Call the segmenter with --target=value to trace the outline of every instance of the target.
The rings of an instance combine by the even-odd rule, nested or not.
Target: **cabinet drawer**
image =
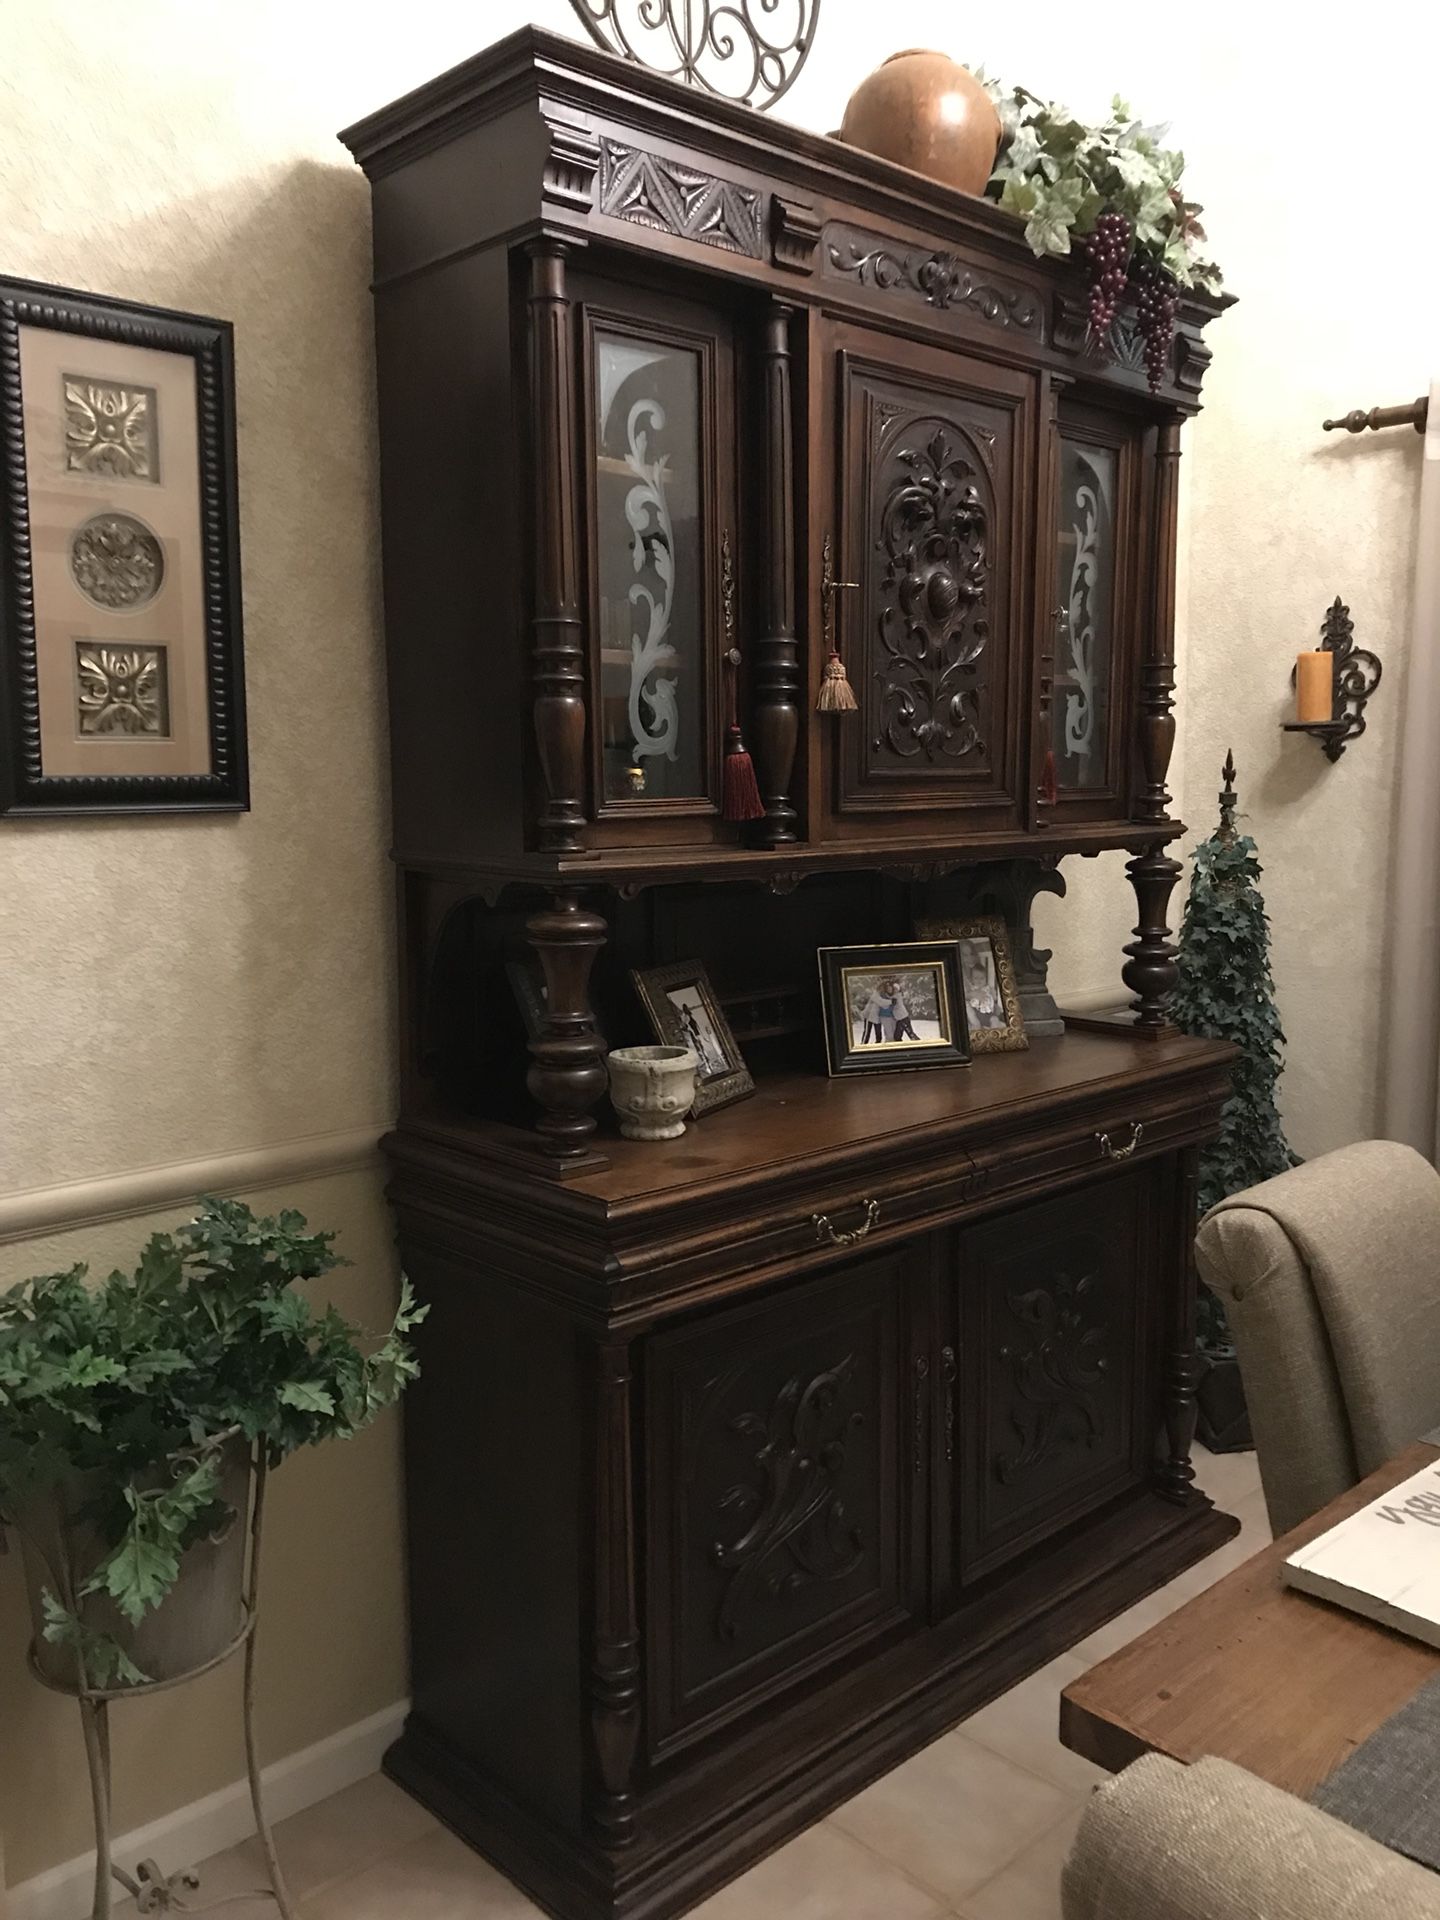
[[[648,1341],[644,1358],[646,1422],[647,1699],[651,1753],[658,1758],[906,1621],[917,1580],[914,1549],[920,1464],[906,1383],[913,1290],[909,1261],[899,1256],[861,1261],[751,1306],[730,1309]]]

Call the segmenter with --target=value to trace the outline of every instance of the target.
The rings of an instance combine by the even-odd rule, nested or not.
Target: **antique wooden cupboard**
[[[1186,300],[1163,388],[1150,394],[1129,324],[1091,350],[1077,271],[1032,259],[1008,215],[864,155],[527,29],[347,133],[373,184],[385,588],[402,972],[403,1113],[388,1143],[404,1260],[432,1310],[407,1420],[414,1708],[389,1770],[561,1916],[671,1915],[1234,1530],[1191,1485],[1195,1159],[1228,1089],[1226,1050],[1168,1031],[1171,693],[1176,477],[1181,421],[1197,408],[1215,300]],[[1010,920],[1033,1045],[961,1071],[825,1078],[814,949],[907,936],[923,919],[983,907]],[[707,964],[756,1076],[757,1093],[660,1147],[621,1140],[601,1111],[606,1046],[645,1037],[627,969],[693,955]],[[1134,1009],[1125,1024],[1061,1022],[1028,926],[1035,893],[1062,890],[1061,856],[1127,850],[1140,919],[1123,971]],[[746,827],[721,817],[730,684],[765,806]],[[814,711],[831,645],[846,660],[859,712]]]

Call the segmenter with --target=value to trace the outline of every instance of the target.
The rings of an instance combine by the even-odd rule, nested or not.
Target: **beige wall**
[[[574,22],[564,0],[421,0],[402,14],[376,0],[255,0],[229,15],[183,0],[134,0],[121,18],[106,0],[0,0],[0,269],[235,319],[254,813],[242,819],[0,826],[0,1194],[384,1122],[393,1105],[390,940],[365,186],[332,131],[532,15],[562,30]],[[1240,307],[1217,327],[1206,414],[1187,437],[1181,610],[1184,722],[1173,784],[1194,821],[1206,823],[1224,747],[1233,743],[1267,871],[1282,1004],[1292,1043],[1286,1110],[1307,1152],[1368,1132],[1374,1118],[1375,956],[1381,935],[1418,446],[1412,438],[1337,445],[1317,432],[1325,412],[1412,396],[1440,357],[1433,264],[1417,265],[1431,157],[1421,10],[1394,4],[1323,14],[1219,0],[1199,13],[1118,4],[1100,22],[1054,0],[983,13],[932,0],[886,11],[869,0],[826,0],[817,51],[785,111],[806,125],[833,127],[850,86],[893,45],[938,44],[1095,112],[1119,86],[1151,117],[1172,117]],[[395,1430],[389,1425],[349,1447],[294,1463],[278,1481],[264,1712],[269,1752],[290,1751],[388,1704],[402,1692]],[[0,1563],[0,1813],[12,1883],[81,1848],[85,1821],[68,1717],[23,1678],[15,1575]],[[121,1823],[149,1818],[236,1776],[227,1679],[121,1716]],[[1338,591],[1387,665],[1367,738],[1333,769],[1310,743],[1278,733],[1289,662]],[[1075,867],[1071,901],[1044,914],[1062,986],[1110,986],[1133,913],[1117,860]],[[343,1283],[346,1301],[378,1319],[393,1278],[376,1175],[347,1175],[283,1197],[342,1230],[361,1267]],[[132,1247],[146,1221],[70,1237],[107,1259]],[[75,1257],[69,1243],[7,1249],[11,1274]]]

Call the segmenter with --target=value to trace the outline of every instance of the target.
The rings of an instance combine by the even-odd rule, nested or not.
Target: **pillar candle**
[[[1332,655],[1326,651],[1308,651],[1298,654],[1296,672],[1296,721],[1301,724],[1329,722],[1334,718],[1334,675]]]

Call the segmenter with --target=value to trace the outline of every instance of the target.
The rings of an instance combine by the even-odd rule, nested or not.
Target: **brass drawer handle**
[[[1118,1148],[1113,1145],[1108,1133],[1100,1132],[1095,1136],[1099,1144],[1102,1156],[1113,1161],[1121,1161],[1129,1159],[1135,1152],[1139,1145],[1143,1136],[1143,1123],[1132,1123],[1131,1139],[1125,1147]]]
[[[874,1199],[866,1203],[864,1220],[857,1228],[847,1231],[838,1231],[832,1224],[828,1216],[820,1214],[812,1214],[812,1223],[816,1231],[817,1242],[827,1240],[835,1246],[847,1246],[863,1240],[878,1222],[880,1213],[880,1203]]]

